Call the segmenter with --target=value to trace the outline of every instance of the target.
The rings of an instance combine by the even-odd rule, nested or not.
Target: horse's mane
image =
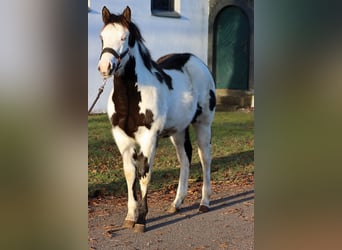
[[[144,42],[144,40],[138,27],[132,22],[130,22],[128,27],[130,34],[129,44],[132,48],[134,45],[135,41],[139,41],[137,42],[142,43]]]
[[[131,21],[130,22],[126,21],[128,20],[121,15],[119,17],[118,15],[119,21],[118,19],[119,23],[128,29],[130,34],[128,39],[128,44],[131,48],[132,47],[136,44],[134,43],[137,42],[139,51],[146,67],[151,71],[152,66],[155,66],[156,63],[154,62],[148,49],[144,44],[144,40],[141,34],[140,30],[136,24]]]

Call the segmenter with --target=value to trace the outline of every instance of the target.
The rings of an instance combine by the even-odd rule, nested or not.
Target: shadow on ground
[[[167,214],[153,218],[147,219],[147,224],[157,221],[162,220],[173,217],[177,217],[167,221],[158,224],[152,225],[147,227],[147,231],[152,231],[160,228],[166,226],[176,223],[180,222],[180,221],[195,217],[202,214],[198,211],[199,203],[182,208],[177,214]],[[210,202],[210,208],[209,215],[213,211],[233,206],[233,205],[249,201],[254,199],[254,190],[251,190],[234,195],[222,198],[217,199]],[[178,217],[182,214],[186,215],[184,216]],[[188,212],[192,212],[192,214],[188,214]]]

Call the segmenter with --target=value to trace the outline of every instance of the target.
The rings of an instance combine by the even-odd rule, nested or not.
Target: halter
[[[116,66],[114,70],[114,67],[110,72],[110,74],[114,71],[115,73],[118,68],[119,68],[122,57],[123,59],[129,51],[130,49],[128,48],[122,53],[119,55],[114,49],[109,47],[105,47],[102,51],[100,55],[100,60],[102,56],[102,55],[107,52],[113,55],[117,60],[118,61]]]
[[[107,52],[108,53],[112,54],[119,62],[129,51],[129,48],[127,48],[124,52],[119,55],[114,49],[107,47],[105,47],[102,51],[100,55],[100,60],[102,56],[102,55]]]

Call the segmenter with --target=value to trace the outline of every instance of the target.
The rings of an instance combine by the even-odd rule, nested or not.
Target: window
[[[177,4],[179,0],[157,0],[151,0],[151,9],[152,15],[164,17],[168,17],[179,18],[180,16],[180,15],[175,9],[175,1],[176,1],[176,5]]]

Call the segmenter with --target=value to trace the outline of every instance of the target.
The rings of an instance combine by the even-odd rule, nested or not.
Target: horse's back
[[[200,89],[211,89],[215,90],[215,84],[210,71],[203,61],[194,55],[190,53],[176,53],[172,54],[169,54],[161,57],[156,61],[163,70],[177,70],[189,75],[191,81],[194,87]]]

